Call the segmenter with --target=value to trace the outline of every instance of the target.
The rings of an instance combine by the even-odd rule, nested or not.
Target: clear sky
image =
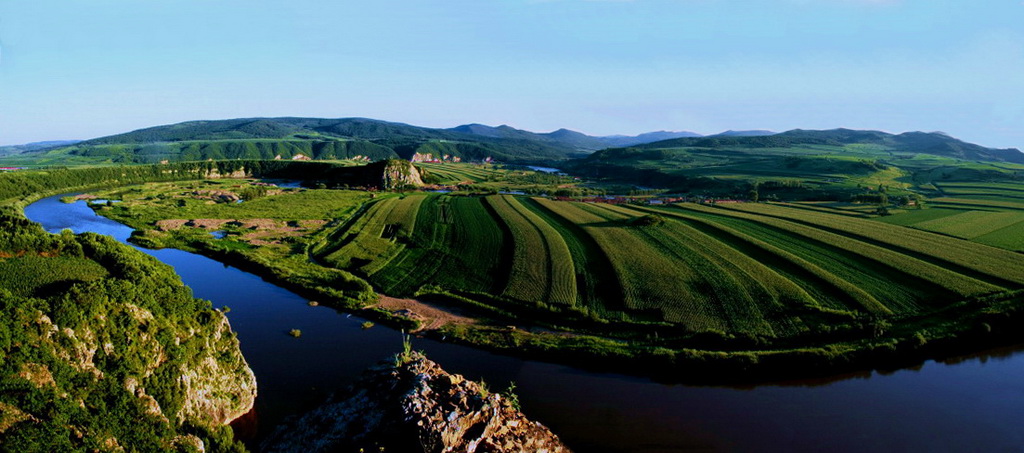
[[[0,0],[0,144],[94,137],[187,120],[262,116],[367,117],[433,127],[449,127],[472,122],[546,131],[564,127],[595,135],[632,134],[654,130],[687,130],[711,134],[728,129],[859,128],[900,132],[909,130],[940,131],[987,146],[1024,148],[1024,3],[1020,0],[382,0],[371,1],[155,0]]]

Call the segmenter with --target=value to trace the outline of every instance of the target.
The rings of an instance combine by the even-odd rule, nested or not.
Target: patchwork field
[[[1024,213],[1011,210],[966,210],[945,206],[910,211],[878,221],[870,214],[827,203],[744,203],[647,205],[560,201],[542,197],[433,193],[376,194],[331,190],[272,189],[262,196],[239,203],[197,201],[209,193],[167,184],[120,191],[122,202],[97,209],[146,231],[143,238],[161,234],[223,250],[237,250],[264,258],[345,271],[371,284],[378,292],[395,297],[457,297],[514,317],[516,313],[546,313],[553,319],[585,321],[617,332],[669,328],[673,338],[697,338],[792,339],[856,327],[872,320],[895,322],[937,312],[969,300],[996,297],[1024,288],[1024,261],[1019,253],[974,242],[996,237],[1015,238],[1007,229],[1021,225]],[[226,232],[217,239],[209,234],[214,228]],[[247,186],[237,183],[227,187],[242,192]]]
[[[886,223],[905,226],[964,239],[1013,251],[1024,252],[1024,184],[1011,182],[951,182],[934,184],[943,196],[928,200],[929,209],[914,210],[878,219]]]

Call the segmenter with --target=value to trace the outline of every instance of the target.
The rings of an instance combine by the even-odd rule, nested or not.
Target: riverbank
[[[866,306],[868,311],[831,309],[805,300],[778,312],[778,330],[694,328],[685,323],[670,323],[648,313],[626,310],[616,320],[583,306],[517,300],[504,293],[454,290],[431,284],[420,285],[410,299],[431,303],[430,309],[413,310],[379,304],[384,288],[370,283],[395,282],[402,287],[409,273],[456,273],[439,279],[472,286],[477,278],[454,269],[395,265],[407,272],[382,279],[373,274],[408,253],[415,260],[432,249],[418,249],[412,226],[394,222],[419,210],[429,215],[434,205],[453,223],[455,205],[471,209],[481,203],[478,215],[497,218],[508,213],[503,202],[527,216],[529,209],[548,209],[547,216],[564,209],[591,210],[619,216],[624,209],[555,204],[559,202],[483,198],[286,189],[239,203],[220,203],[207,199],[207,193],[247,193],[257,181],[234,180],[213,182],[174,183],[119,189],[98,194],[107,199],[121,199],[123,203],[91,207],[98,213],[136,228],[130,241],[149,248],[167,247],[195,252],[255,274],[307,298],[400,329],[499,352],[604,370],[651,376],[664,381],[709,384],[743,384],[838,374],[860,370],[911,366],[922,361],[1018,341],[1013,325],[1020,323],[1021,292],[1001,290],[961,275],[961,280],[989,290],[989,294],[939,304],[933,309],[894,313],[869,294],[847,284],[832,283]],[[629,223],[614,221],[605,225],[631,241],[627,234],[652,235]],[[518,257],[520,252],[509,252],[514,244],[507,243],[493,252]],[[486,262],[467,251],[467,256],[447,257],[471,262]],[[474,321],[448,324],[456,312]],[[513,267],[491,269],[498,273],[527,272]],[[694,207],[702,215],[726,215]],[[509,227],[497,233],[518,238]],[[497,286],[513,277],[494,277]]]
[[[653,444],[668,449],[722,451],[826,451],[849,452],[914,450],[999,451],[1024,445],[1016,420],[1024,417],[1024,386],[1017,377],[1024,373],[1024,355],[1018,350],[1000,351],[947,364],[928,362],[912,369],[836,376],[823,380],[790,381],[780,385],[731,387],[667,385],[618,373],[594,373],[584,369],[522,359],[426,338],[413,338],[413,349],[422,349],[446,369],[503,388],[513,380],[525,411],[555,431],[574,450],[603,453],[643,453]],[[286,417],[315,407],[332,392],[340,391],[381,358],[401,351],[401,333],[382,325],[365,330],[363,319],[338,313],[269,284],[255,276],[204,257],[172,249],[143,251],[173,266],[195,296],[232,309],[227,313],[261,389],[251,418],[257,438]],[[53,199],[32,206],[33,218],[55,232],[67,227],[79,231],[93,231],[127,240],[130,229],[96,215],[82,203],[67,205]],[[292,328],[302,329],[301,339],[287,335]]]
[[[854,329],[832,334],[830,338],[845,337],[843,341],[829,341],[830,335],[786,339],[758,348],[744,348],[744,341],[710,340],[729,349],[702,349],[694,347],[673,347],[668,340],[624,339],[586,333],[602,326],[581,318],[576,329],[564,330],[566,319],[548,319],[551,314],[541,311],[512,312],[495,309],[493,304],[481,304],[468,297],[442,292],[421,294],[431,305],[431,310],[408,311],[408,307],[391,307],[366,296],[366,287],[359,286],[358,297],[348,297],[345,289],[329,286],[337,283],[319,275],[325,268],[262,260],[243,251],[218,247],[215,241],[202,240],[189,243],[176,243],[173,247],[197,253],[254,274],[312,300],[405,331],[524,358],[567,364],[596,372],[615,372],[651,377],[662,382],[710,385],[743,385],[799,379],[820,378],[867,370],[892,370],[1024,341],[1024,290],[965,301],[936,312],[898,321],[865,320]],[[443,322],[455,318],[469,318],[472,322]],[[346,274],[346,284],[357,278]],[[153,242],[141,242],[147,246],[159,246]],[[381,297],[372,289],[367,290],[375,297]],[[302,265],[315,266],[304,259]]]

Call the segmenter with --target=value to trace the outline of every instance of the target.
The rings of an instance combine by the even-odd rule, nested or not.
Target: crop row
[[[495,171],[483,168],[472,167],[467,164],[449,164],[421,163],[417,165],[427,170],[428,173],[432,173],[446,182],[462,182],[466,181],[475,182],[479,182],[485,180],[496,172]]]
[[[963,238],[971,239],[988,234],[1024,221],[1024,213],[1011,211],[994,212],[986,211],[966,211],[955,215],[912,224],[917,228]]]
[[[27,255],[22,257],[10,258],[0,258],[0,284],[11,291],[14,295],[28,297],[43,297],[47,294],[39,294],[39,291],[53,291],[61,287],[66,287],[77,282],[86,282],[106,277],[109,273],[106,269],[95,261],[87,259],[74,257],[47,257]]]
[[[689,331],[743,332],[766,337],[796,336],[835,316],[919,314],[965,299],[1024,287],[1024,265],[1018,254],[938,234],[835,213],[820,207],[742,204],[713,207],[691,204],[656,207],[621,206],[496,195],[485,197],[416,194],[376,200],[355,220],[326,261],[350,269],[360,269],[382,292],[405,297],[431,285],[450,290],[490,294],[503,298],[581,308],[608,319],[669,321]],[[1016,239],[1006,228],[1024,226],[1024,213],[950,212],[920,222],[952,231],[968,222],[980,238],[1002,232],[1004,238]]]
[[[1015,251],[1020,252],[1024,252],[1024,222],[1018,222],[987,234],[974,238],[974,240],[980,243]]]
[[[939,206],[965,207],[998,210],[1007,209],[1024,210],[1024,202],[1018,202],[1003,200],[990,200],[982,199],[960,198],[942,197],[928,200],[930,204]]]
[[[762,333],[768,335],[796,333],[803,324],[791,315],[808,306],[817,304],[809,294],[789,279],[751,257],[680,219],[675,218],[660,225],[637,228],[655,247],[668,251],[678,260],[680,265],[691,267],[702,279],[701,286],[708,287],[707,298],[720,307],[722,315],[732,330]],[[604,205],[602,209],[611,210],[632,218],[645,215],[651,212],[632,208]]]
[[[868,217],[865,209],[850,208],[850,207],[839,208],[831,206],[827,203],[813,202],[801,202],[799,203],[781,203],[781,205],[798,209],[803,209],[831,214],[864,218]]]
[[[503,293],[510,297],[526,301],[541,301],[564,305],[574,305],[576,301],[576,281],[572,257],[566,243],[555,229],[511,196],[489,196],[486,200],[506,225],[512,235],[513,253],[509,281]]]
[[[402,198],[397,202],[389,214],[386,221],[389,226],[396,237],[410,238],[414,230],[419,212],[421,206],[426,196],[416,195],[410,195]]]
[[[625,227],[621,221],[628,219],[620,214],[604,210],[589,204],[549,202],[547,205],[552,211],[570,221],[579,224],[597,243],[608,257],[619,278],[624,302],[628,309],[657,313],[664,319],[681,324],[692,330],[727,330],[728,326],[722,313],[722,307],[709,300],[709,289],[692,269],[681,265],[664,251],[651,246],[634,228]]]
[[[736,235],[776,256],[768,265],[775,267],[781,262],[797,266],[802,272],[788,271],[794,278],[794,282],[813,293],[820,306],[845,311],[878,313],[883,314],[916,310],[922,297],[921,290],[927,286],[924,282],[906,275],[870,258],[830,243],[830,237],[819,236],[813,231],[794,231],[786,225],[772,225],[744,215],[729,215],[727,211],[695,205],[686,205],[674,214],[690,219],[698,218],[717,228],[729,228]]]
[[[1019,254],[962,240],[926,232],[863,219],[841,218],[763,204],[745,204],[731,208],[737,212],[744,212],[794,220],[809,226],[835,231],[840,235],[873,242],[914,254],[921,260],[974,274],[979,277],[992,276],[987,279],[1001,285],[1024,286],[1024,263]],[[976,286],[965,281],[963,286],[947,286],[951,289],[955,287],[963,294],[972,294],[977,292]],[[922,272],[928,267],[915,267],[914,274],[925,276]]]
[[[331,249],[334,249],[322,257],[325,262],[335,267],[346,269],[353,269],[374,264],[373,269],[383,267],[375,262],[392,257],[395,244],[392,240],[383,237],[388,217],[398,201],[395,197],[374,201],[363,215],[356,219],[352,226],[346,230],[345,234],[339,238]]]
[[[788,242],[783,246],[816,263],[842,279],[846,280],[865,290],[892,311],[900,313],[912,313],[923,308],[941,306],[965,297],[1002,291],[1001,287],[972,277],[978,273],[970,272],[966,275],[933,262],[930,258],[871,240],[844,234],[835,230],[813,226],[792,220],[720,208],[718,214],[737,217],[772,229],[776,235],[785,235]],[[852,219],[839,219],[844,223]]]
[[[544,198],[531,198],[524,200],[523,205],[529,209],[557,232],[562,237],[570,252],[576,276],[576,285],[577,297],[583,308],[596,315],[608,319],[626,320],[631,316],[626,312],[621,295],[621,289],[617,275],[603,250],[579,225],[568,221],[555,213],[548,207],[554,202]]]
[[[895,225],[910,226],[923,222],[941,219],[946,217],[953,216],[970,211],[967,209],[936,207],[929,207],[931,208],[904,212],[897,215],[876,218],[878,221]]]
[[[439,202],[443,197],[435,195],[422,196],[416,214],[414,227],[411,232],[409,243],[383,267],[375,270],[369,280],[384,293],[399,296],[409,295],[431,279],[437,273],[442,256],[438,250],[439,244],[443,239],[447,226],[439,221],[441,208]],[[414,198],[410,195],[407,199]]]
[[[972,183],[964,182],[954,182],[948,183],[935,184],[946,193],[966,193],[989,192],[1011,192],[1024,193],[1024,184],[985,182]]]
[[[505,285],[507,271],[501,267],[505,260],[503,254],[505,240],[504,235],[497,221],[487,210],[480,198],[472,197],[450,197],[451,224],[442,251],[445,257],[443,263],[438,263],[445,268],[438,276],[436,282],[442,286],[470,291],[489,292],[500,291]]]

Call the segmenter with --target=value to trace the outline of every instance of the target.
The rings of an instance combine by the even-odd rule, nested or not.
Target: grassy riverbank
[[[818,375],[884,365],[890,366],[1011,341],[1024,287],[1024,264],[1017,253],[859,217],[789,205],[748,203],[705,205],[693,203],[650,205],[570,202],[524,196],[420,193],[372,193],[354,191],[274,188],[249,180],[218,180],[125,187],[95,195],[122,201],[97,207],[98,212],[139,230],[132,240],[145,245],[194,250],[258,274],[310,298],[414,329],[419,318],[374,307],[376,292],[413,298],[475,314],[480,324],[446,326],[431,334],[479,346],[567,362],[664,375],[671,380],[721,382]],[[212,199],[226,194],[251,194],[239,203]]]

